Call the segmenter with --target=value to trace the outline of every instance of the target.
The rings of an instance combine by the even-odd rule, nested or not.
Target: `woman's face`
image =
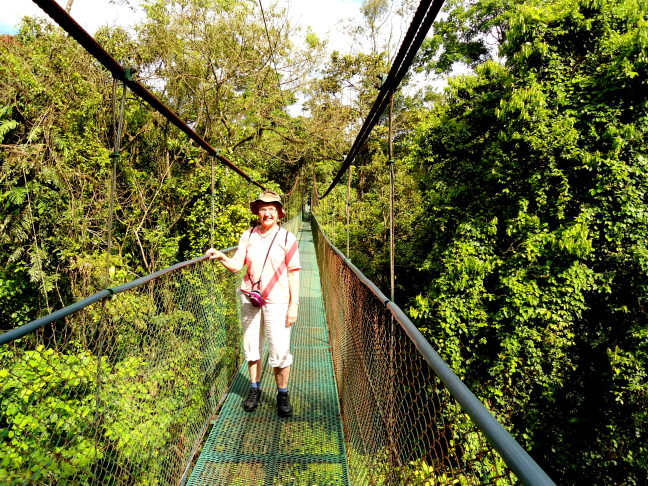
[[[277,206],[273,203],[269,203],[265,204],[260,204],[258,207],[258,214],[257,212],[258,219],[261,224],[266,230],[271,228],[278,223],[279,217],[279,212]]]

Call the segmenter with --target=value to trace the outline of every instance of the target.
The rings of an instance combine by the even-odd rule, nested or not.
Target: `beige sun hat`
[[[258,197],[254,201],[250,202],[250,209],[252,213],[257,214],[258,212],[258,206],[263,203],[275,203],[278,208],[279,217],[281,218],[285,217],[285,212],[283,208],[283,204],[280,195],[273,191],[267,190],[260,193]]]

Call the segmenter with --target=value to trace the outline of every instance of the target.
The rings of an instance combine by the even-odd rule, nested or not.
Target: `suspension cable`
[[[393,106],[393,92],[390,97],[389,110],[388,133],[388,158],[390,195],[389,206],[390,246],[389,244],[390,262],[390,294],[392,303],[395,297],[395,226],[394,221],[395,179],[394,166],[393,143],[393,128],[392,124]]]
[[[294,182],[292,187],[288,192],[283,195],[286,197],[290,197],[293,193],[298,187],[299,182],[301,177],[301,171],[299,171],[297,177]]]
[[[183,121],[177,115],[146,88],[132,78],[132,71],[123,67],[86,31],[54,0],[32,0],[63,29],[107,69],[112,73],[113,77],[127,85],[130,89],[195,142],[209,154],[234,171],[249,182],[265,190],[264,186],[254,180],[247,174],[222,155]]]
[[[116,177],[118,160],[120,156],[122,134],[125,115],[125,103],[127,90],[126,86],[122,83],[122,95],[119,110],[119,116],[117,113],[117,80],[113,77],[112,106],[113,144],[113,151],[110,156],[112,162],[111,167],[111,172],[109,198],[109,213],[107,243],[106,260],[106,278],[109,282],[110,268],[110,263],[112,247],[112,237],[114,221],[114,213],[116,186]]]
[[[215,184],[215,170],[214,165],[213,158],[211,158],[211,170],[210,199],[211,210],[210,213],[210,248],[214,248],[214,237],[215,215],[215,196],[214,192]]]
[[[367,140],[373,128],[378,122],[388,105],[390,96],[396,89],[406,74],[413,60],[445,0],[422,0],[414,16],[407,33],[385,81],[381,86],[378,95],[345,160],[328,189],[321,197],[325,198],[339,181]]]
[[[351,165],[348,170],[347,188],[346,199],[346,257],[350,260],[350,205],[351,189],[352,169]]]

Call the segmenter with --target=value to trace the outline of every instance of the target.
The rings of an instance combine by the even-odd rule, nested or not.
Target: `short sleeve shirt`
[[[268,234],[262,236],[257,227],[246,230],[241,236],[237,251],[232,258],[236,261],[242,263],[247,266],[247,271],[240,288],[247,291],[260,290],[267,303],[278,303],[285,304],[289,303],[290,295],[288,280],[288,272],[300,270],[298,243],[295,236],[290,232],[280,227]],[[266,255],[268,256],[264,266]]]

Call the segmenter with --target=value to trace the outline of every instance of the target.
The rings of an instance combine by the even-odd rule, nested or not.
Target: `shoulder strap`
[[[269,253],[276,238],[279,232],[279,230],[278,229],[274,236],[269,247],[263,264],[262,269],[259,276],[259,280],[257,282],[253,283],[252,284],[252,288],[253,287],[260,284],[261,282],[262,274],[269,255]]]

